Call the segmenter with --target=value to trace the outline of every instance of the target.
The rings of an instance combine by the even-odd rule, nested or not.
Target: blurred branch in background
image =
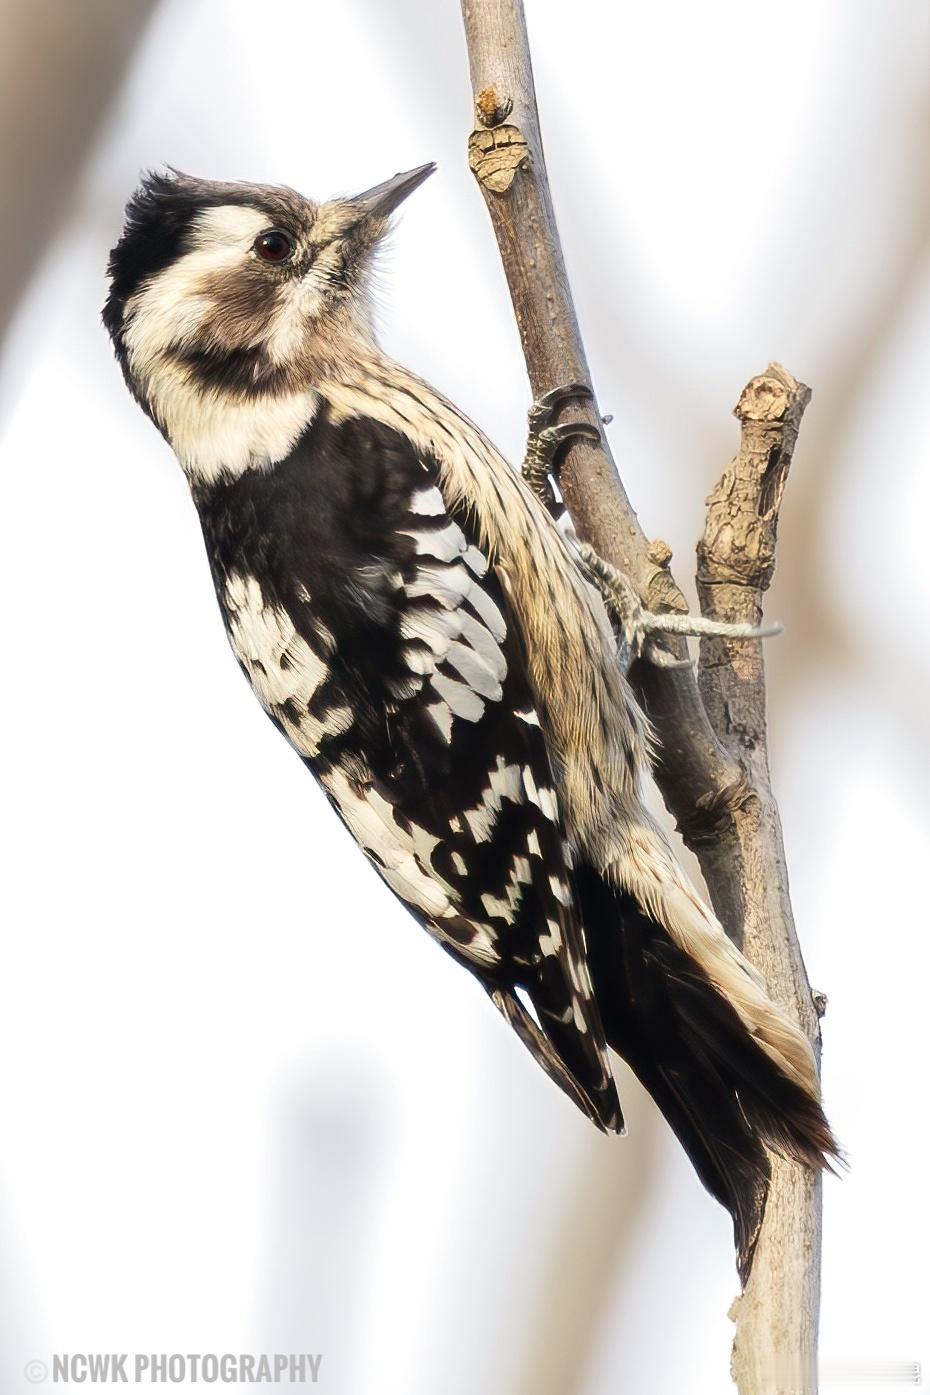
[[[0,281],[0,337],[5,333],[21,294],[58,227],[110,105],[125,76],[129,61],[158,0],[90,0],[64,4],[62,0],[0,0],[3,42],[0,46],[0,186],[5,212],[5,259]]]
[[[715,908],[725,927],[763,969],[774,998],[789,1004],[818,1049],[820,1030],[792,919],[779,816],[768,778],[763,657],[758,645],[717,640],[703,649],[700,688],[691,669],[660,669],[640,662],[630,673],[659,736],[656,780],[686,842],[699,859]],[[545,166],[522,0],[461,0],[477,119],[469,141],[469,161],[489,209],[512,298],[534,395],[565,382],[591,382],[561,251]],[[745,389],[737,411],[743,426],[741,450],[712,497],[700,557],[700,595],[705,616],[757,623],[773,569],[777,518],[800,418],[810,392],[774,365]],[[784,1390],[796,1395],[815,1391],[820,1259],[820,1184],[793,1166],[777,1164],[766,1204],[754,1277],[735,1309],[734,1374],[744,1395]],[[670,550],[644,535],[607,446],[582,441],[569,452],[559,482],[581,538],[633,580],[645,605],[654,610],[685,610],[684,600],[668,569]],[[596,425],[601,417],[592,400],[590,419]]]
[[[885,262],[876,264],[872,293],[859,311],[855,333],[837,337],[825,381],[818,377],[816,417],[805,428],[806,448],[818,468],[804,472],[792,494],[792,527],[790,543],[781,551],[795,600],[790,627],[796,642],[781,656],[787,685],[795,691],[813,678],[812,664],[839,664],[843,669],[873,667],[882,687],[881,699],[900,722],[912,728],[914,753],[926,749],[928,731],[924,673],[908,646],[898,643],[894,632],[883,633],[874,626],[850,625],[848,615],[859,613],[845,577],[845,596],[829,585],[823,562],[826,526],[830,517],[829,503],[843,489],[845,453],[859,412],[877,372],[888,357],[917,298],[930,260],[930,180],[916,177],[923,160],[929,112],[925,108],[915,114],[914,176],[909,185],[912,200],[897,214],[899,244]]]
[[[610,1296],[621,1275],[634,1281],[637,1248],[642,1244],[649,1199],[660,1165],[661,1146],[648,1097],[631,1075],[631,1090],[623,1092],[624,1112],[637,1145],[627,1150],[596,1147],[576,1174],[566,1203],[557,1214],[555,1232],[534,1304],[514,1389],[515,1395],[568,1395],[587,1389]]]

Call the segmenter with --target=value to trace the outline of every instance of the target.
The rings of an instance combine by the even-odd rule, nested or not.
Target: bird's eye
[[[290,259],[295,249],[295,243],[291,235],[281,229],[271,229],[260,234],[255,240],[253,247],[257,256],[266,261],[273,263],[282,263]]]

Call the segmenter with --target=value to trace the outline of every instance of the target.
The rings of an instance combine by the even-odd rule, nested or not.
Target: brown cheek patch
[[[263,270],[247,266],[239,269],[233,274],[214,273],[204,278],[203,293],[211,299],[213,309],[209,317],[211,330],[218,345],[232,349],[249,346],[264,338],[271,329],[274,316],[283,301],[289,285],[273,281]]]

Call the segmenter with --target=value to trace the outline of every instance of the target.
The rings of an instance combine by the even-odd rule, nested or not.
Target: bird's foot
[[[591,400],[593,395],[589,387],[582,383],[570,383],[552,389],[541,396],[532,404],[528,414],[529,435],[522,473],[525,482],[542,501],[551,514],[557,516],[561,513],[551,482],[557,471],[558,459],[566,445],[581,438],[597,443],[601,439],[599,429],[587,421],[570,421],[558,423],[553,420],[566,403],[574,399]]]
[[[580,542],[573,532],[552,487],[557,474],[559,457],[565,446],[579,438],[600,442],[599,428],[584,420],[557,422],[553,419],[572,400],[590,401],[594,395],[585,383],[568,383],[549,390],[532,403],[528,415],[529,434],[522,474],[526,483],[564,528],[587,578],[598,588],[611,614],[616,618],[626,653],[626,665],[641,657],[661,668],[689,667],[692,660],[679,658],[663,641],[663,636],[692,636],[759,640],[782,632],[778,624],[762,627],[721,622],[679,613],[654,613],[645,608],[628,576],[599,555],[590,545]]]
[[[610,613],[616,618],[627,654],[627,664],[641,657],[657,666],[667,668],[688,667],[692,660],[679,658],[661,641],[663,636],[679,636],[714,637],[738,640],[767,638],[781,633],[783,627],[778,623],[758,627],[746,624],[733,624],[675,612],[656,614],[644,607],[629,577],[604,559],[588,544],[577,542],[576,546],[583,570],[602,595]]]

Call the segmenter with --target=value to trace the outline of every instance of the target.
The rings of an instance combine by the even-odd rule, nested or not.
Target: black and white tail
[[[759,1231],[770,1175],[766,1147],[812,1168],[824,1168],[838,1151],[811,1081],[797,1079],[798,1071],[785,1068],[749,1029],[735,1006],[693,955],[686,952],[630,893],[616,888],[590,868],[576,868],[577,885],[584,916],[594,989],[609,1045],[628,1062],[675,1132],[707,1189],[728,1209],[733,1219],[740,1278],[746,1284]]]

